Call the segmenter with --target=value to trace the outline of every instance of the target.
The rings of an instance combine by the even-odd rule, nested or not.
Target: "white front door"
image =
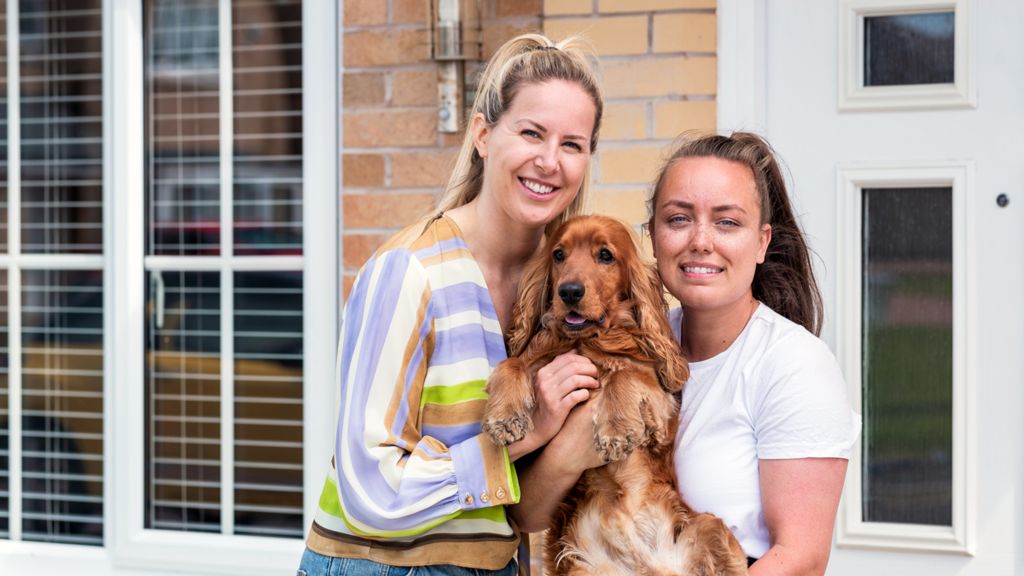
[[[1024,4],[1013,1],[948,0],[944,2],[840,0],[833,2],[771,0],[746,13],[747,4],[724,0],[719,5],[721,23],[720,130],[755,129],[766,135],[787,166],[795,204],[813,246],[826,309],[824,337],[836,352],[866,426],[850,468],[828,573],[838,575],[887,574],[976,575],[1024,573],[1024,433],[1019,412],[1024,405],[1024,56]]]

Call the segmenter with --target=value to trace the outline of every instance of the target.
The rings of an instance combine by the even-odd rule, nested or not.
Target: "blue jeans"
[[[408,567],[390,566],[369,560],[331,557],[322,555],[306,548],[295,576],[463,576],[516,576],[517,566],[513,559],[505,567],[499,570],[470,569],[451,565],[443,565]]]

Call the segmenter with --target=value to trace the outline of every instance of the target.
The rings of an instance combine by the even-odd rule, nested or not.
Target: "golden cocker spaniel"
[[[523,277],[509,335],[510,357],[498,365],[486,385],[489,396],[482,427],[498,445],[507,445],[524,437],[532,427],[531,412],[535,404],[533,383],[536,371],[560,354],[573,350],[590,359],[599,370],[599,389],[593,391],[588,402],[597,402],[594,421],[594,445],[607,465],[586,471],[556,512],[548,532],[545,558],[546,574],[746,575],[746,556],[727,527],[715,515],[694,513],[677,495],[671,448],[677,427],[678,405],[673,393],[680,391],[689,371],[667,322],[661,284],[653,267],[642,262],[629,227],[614,219],[601,216],[583,216],[566,221],[549,239],[546,250],[531,263]]]

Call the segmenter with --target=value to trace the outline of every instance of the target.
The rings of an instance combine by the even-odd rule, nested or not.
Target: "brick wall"
[[[644,198],[664,152],[678,134],[687,129],[715,130],[716,36],[715,0],[482,0],[482,45],[485,59],[507,39],[524,32],[541,30],[557,40],[571,34],[584,34],[599,57],[606,108],[599,153],[594,160],[592,211],[614,214],[636,225],[646,220]],[[446,180],[461,137],[436,132],[436,66],[429,58],[428,0],[345,0],[343,20],[344,66],[343,90],[342,265],[345,295],[358,269],[385,238],[432,208]]]
[[[343,130],[342,157],[342,286],[346,295],[359,268],[388,236],[432,209],[447,179],[462,136],[436,132],[437,103],[436,64],[429,59],[429,0],[345,0],[343,19],[343,56],[344,64],[342,114]],[[500,45],[520,33],[541,30],[541,0],[485,0],[482,4],[482,42],[485,59]]]
[[[691,129],[713,131],[715,127],[716,59],[716,0],[544,0],[544,32],[555,39],[572,34],[582,34],[591,42],[600,59],[606,108],[599,152],[593,166],[593,211],[614,214],[634,224],[646,221],[645,197],[664,153],[678,133]]]

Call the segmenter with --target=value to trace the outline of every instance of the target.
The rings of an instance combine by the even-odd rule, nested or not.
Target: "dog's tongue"
[[[565,316],[565,320],[568,324],[575,325],[580,325],[586,323],[586,318],[583,317],[575,313],[571,312]]]

